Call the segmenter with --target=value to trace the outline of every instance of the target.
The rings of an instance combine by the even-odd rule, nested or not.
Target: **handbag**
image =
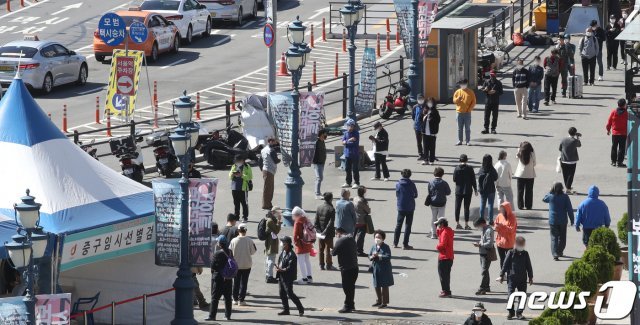
[[[431,187],[429,183],[428,188],[428,194],[426,198],[425,199],[424,205],[426,206],[430,206],[432,202],[431,193]]]
[[[249,180],[248,183],[248,191],[252,191],[253,189],[253,184],[252,180]]]
[[[372,234],[375,232],[375,228],[373,223],[371,215],[367,214],[368,215],[365,215],[364,219],[366,227],[366,233],[368,234]]]
[[[496,250],[495,246],[492,246],[487,252],[487,259],[492,262],[497,260],[498,259]]]
[[[562,172],[561,161],[561,156],[560,156],[557,158],[556,167],[555,169],[557,173],[561,173]]]

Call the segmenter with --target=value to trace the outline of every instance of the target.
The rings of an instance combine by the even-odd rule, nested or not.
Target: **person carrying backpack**
[[[433,240],[437,238],[437,225],[436,221],[444,217],[447,200],[447,196],[451,195],[451,190],[449,184],[441,178],[444,174],[444,169],[440,167],[435,167],[433,174],[435,178],[427,184],[428,194],[425,204],[431,207],[432,214],[431,227],[431,232],[430,236]]]
[[[298,280],[298,284],[302,284],[313,283],[310,259],[310,254],[313,250],[313,244],[315,241],[315,228],[306,216],[305,210],[297,206],[292,209],[292,216],[294,221],[293,234],[293,242],[297,256],[299,266],[301,275],[301,279]]]
[[[232,251],[228,249],[229,242],[225,235],[220,235],[217,239],[218,250],[214,253],[211,266],[212,280],[212,295],[210,309],[208,318],[204,321],[215,321],[218,309],[218,304],[221,297],[224,296],[225,312],[225,316],[226,320],[230,320],[232,311],[232,280],[237,272],[237,265],[234,260]],[[232,265],[235,265],[235,272],[234,274]]]
[[[559,51],[555,48],[551,50],[551,55],[544,59],[545,77],[544,81],[545,97],[544,105],[547,106],[549,105],[549,98],[554,105],[557,91],[557,86],[560,73],[564,68],[565,63],[563,61],[559,56]]]
[[[279,207],[276,206],[272,208],[258,224],[258,239],[265,241],[265,253],[266,257],[265,268],[266,283],[278,283],[278,281],[274,278],[273,273],[279,246],[278,239],[278,235],[281,229],[282,221],[282,215]]]

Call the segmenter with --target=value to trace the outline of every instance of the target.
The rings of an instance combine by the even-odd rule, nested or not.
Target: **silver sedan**
[[[58,42],[33,40],[22,40],[8,43],[0,48],[0,84],[7,85],[11,83],[18,69],[22,79],[27,86],[46,94],[50,93],[54,86],[71,83],[82,85],[86,84],[88,73],[88,68],[85,57],[69,50]]]

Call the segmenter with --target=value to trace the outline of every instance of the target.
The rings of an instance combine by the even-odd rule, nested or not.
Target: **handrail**
[[[75,313],[70,316],[71,319],[75,319],[82,316],[86,316],[88,314],[92,314],[106,309],[110,307],[113,308],[116,306],[147,298],[156,296],[164,294],[175,290],[175,288],[171,288],[150,294],[146,294],[116,302],[112,302],[108,304],[86,311]],[[145,307],[147,306],[142,306]]]

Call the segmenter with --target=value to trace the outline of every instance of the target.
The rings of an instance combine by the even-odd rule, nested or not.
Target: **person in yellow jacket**
[[[473,90],[468,88],[468,79],[464,79],[458,82],[460,88],[454,92],[453,98],[453,102],[456,106],[456,114],[458,137],[458,141],[455,145],[461,145],[463,140],[463,128],[465,132],[466,145],[470,145],[470,136],[471,132],[470,128],[471,124],[471,113],[476,104],[476,97]]]
[[[236,156],[234,165],[230,168],[229,177],[231,181],[231,188],[235,211],[236,220],[239,220],[240,206],[242,206],[243,213],[242,220],[247,223],[249,212],[247,201],[248,191],[252,190],[253,185],[252,182],[252,172],[251,167],[245,161],[244,157]]]

